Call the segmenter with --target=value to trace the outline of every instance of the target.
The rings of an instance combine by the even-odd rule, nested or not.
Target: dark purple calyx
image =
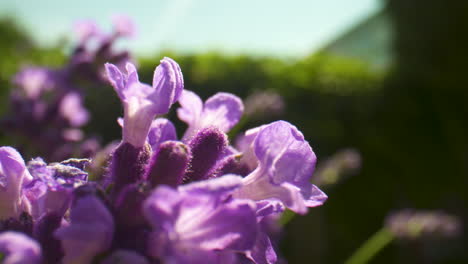
[[[227,135],[215,127],[210,127],[201,130],[193,137],[189,143],[190,148],[192,152],[192,158],[184,179],[185,182],[189,182],[203,180],[209,178],[210,174],[225,151],[228,144]]]
[[[54,212],[51,212],[44,215],[35,223],[33,231],[33,237],[40,243],[42,250],[43,259],[48,263],[59,263],[63,256],[63,250],[61,246],[61,243],[54,235],[55,230],[61,225],[62,217],[61,215]]]
[[[235,154],[232,154],[225,157],[219,161],[216,165],[214,169],[210,174],[209,172],[209,178],[214,178],[222,176],[228,174],[233,174],[240,175],[244,176],[248,174],[248,172],[243,164],[239,163],[242,156],[242,154],[238,153]]]
[[[148,194],[150,190],[146,184],[141,183],[139,184],[129,184],[123,188],[115,202],[115,207],[116,221],[118,226],[132,227],[145,225],[146,221],[142,213],[142,205]]]
[[[114,151],[110,165],[110,176],[114,185],[112,191],[111,197],[117,197],[120,192],[126,185],[138,182],[143,179],[144,174],[151,152],[150,147],[146,145],[140,148],[135,147],[129,143],[123,142]]]
[[[22,212],[18,217],[13,217],[3,220],[0,221],[0,232],[9,231],[15,231],[30,235],[32,234],[33,226],[33,220],[31,216],[31,215],[26,212]]]
[[[160,145],[157,152],[152,157],[146,172],[145,178],[150,184],[152,188],[156,187],[158,185],[163,184],[175,187],[182,183],[185,174],[189,164],[191,156],[189,147],[181,142],[173,141],[166,141]]]

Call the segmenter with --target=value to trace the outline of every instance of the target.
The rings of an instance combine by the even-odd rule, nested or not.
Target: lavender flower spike
[[[93,258],[98,254],[110,248],[114,230],[114,221],[110,212],[99,198],[91,194],[88,194],[82,197],[78,197],[71,209],[70,218],[71,222],[68,226],[63,226],[56,230],[55,235],[61,241],[65,254],[63,261],[64,264],[83,264],[92,263]]]
[[[189,126],[184,136],[184,141],[188,141],[201,129],[211,126],[215,127],[226,133],[239,121],[244,109],[241,99],[234,95],[229,93],[218,93],[207,99],[204,104],[198,96],[193,92],[186,90],[184,90],[179,101],[182,107],[178,109],[177,113],[179,118]]]
[[[29,205],[22,195],[22,187],[25,182],[31,180],[31,176],[27,170],[23,159],[19,153],[14,148],[8,147],[0,147],[0,219],[5,219],[11,217],[16,217],[24,210],[29,212]]]
[[[0,253],[4,254],[2,261],[2,263],[7,264],[32,264],[41,263],[41,248],[38,243],[24,234],[10,231],[6,232],[0,233]]]
[[[257,232],[255,206],[253,202],[245,200],[234,200],[224,201],[229,193],[241,185],[241,178],[236,176],[225,176],[216,179],[185,185],[176,190],[163,185],[157,187],[145,203],[144,212],[153,229],[153,233],[149,242],[148,254],[154,257],[160,258],[166,263],[192,263],[196,264],[225,263],[234,263],[235,252],[248,250],[253,247]]]
[[[168,112],[171,105],[178,100],[183,89],[183,77],[179,66],[176,62],[169,58],[165,57],[155,71],[153,78],[153,87],[139,82],[137,72],[135,66],[130,63],[126,64],[127,75],[124,75],[115,65],[108,63],[105,65],[108,78],[110,82],[116,91],[124,106],[124,116],[123,141],[131,144],[136,147],[142,147],[146,140],[153,118],[158,114],[164,114]]]
[[[112,21],[114,26],[115,34],[120,35],[118,36],[130,37],[134,36],[136,31],[136,27],[134,23],[131,18],[125,15],[120,14],[112,16]]]
[[[64,96],[59,106],[59,111],[62,117],[69,122],[71,126],[75,127],[79,127],[85,125],[88,121],[90,117],[89,113],[83,105],[82,99],[81,95],[75,92],[70,92]]]
[[[316,161],[316,157],[310,146],[296,127],[284,121],[277,121],[266,126],[260,130],[253,144],[254,152],[258,160],[258,167],[244,179],[244,186],[236,192],[234,196],[238,198],[245,198],[255,200],[273,199],[280,200],[285,206],[298,213],[303,214],[307,212],[307,207],[313,207],[321,205],[328,198],[325,194],[315,186],[310,183],[310,179],[314,170]]]

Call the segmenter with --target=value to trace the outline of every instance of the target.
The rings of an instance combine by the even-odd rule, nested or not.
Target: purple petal
[[[253,144],[255,154],[259,164],[256,170],[255,170],[244,179],[244,186],[236,192],[235,197],[242,198],[252,199],[257,201],[265,199],[277,199],[284,203],[284,205],[294,211],[302,214],[307,211],[307,206],[318,206],[326,199],[323,193],[317,189],[313,189],[310,180],[315,167],[316,157],[310,146],[301,133],[292,125],[284,121],[277,121],[261,128]]]
[[[265,216],[273,215],[274,214],[278,214],[284,211],[285,209],[283,203],[278,200],[261,200],[256,203],[257,207],[257,218],[260,222]]]
[[[251,248],[256,235],[256,224],[254,208],[253,204],[243,201],[233,201],[213,210],[209,216],[201,216],[195,219],[189,216],[198,209],[187,208],[186,214],[179,217],[176,228],[178,229],[178,232],[184,234],[184,239],[191,243],[196,244],[203,249],[210,250],[218,250],[229,249],[239,251],[247,250]]]
[[[204,263],[197,261],[204,257],[207,263],[211,263],[212,258],[217,258],[216,253],[219,249],[223,252],[231,250],[236,251],[242,251],[250,249],[253,245],[257,232],[255,213],[255,206],[251,201],[235,200],[225,203],[219,202],[219,194],[235,188],[240,184],[240,180],[233,177],[222,183],[221,178],[214,180],[207,184],[197,183],[185,187],[181,187],[179,192],[165,186],[157,187],[145,203],[145,214],[154,229],[150,244],[151,249],[149,253],[153,256],[165,259],[172,257],[178,262],[190,259],[195,263]]]
[[[125,65],[125,66],[127,73],[127,77],[126,84],[135,83],[139,82],[139,79],[136,67],[135,66],[135,65],[130,62],[127,62]]]
[[[172,60],[168,58],[164,58],[156,69],[153,82],[153,87],[139,82],[137,72],[135,66],[128,62],[126,66],[127,72],[127,76],[125,76],[119,71],[117,67],[111,64],[106,64],[106,69],[109,80],[118,94],[124,107],[123,141],[131,144],[136,147],[141,147],[145,144],[152,121],[157,114],[164,114],[168,112],[171,105],[178,99],[183,88],[183,81],[182,74],[178,65]]]
[[[107,77],[109,81],[119,96],[121,100],[124,100],[124,96],[123,92],[125,89],[125,83],[124,76],[121,72],[115,65],[106,62],[105,66]]]
[[[134,36],[136,31],[134,22],[133,22],[131,18],[125,15],[115,15],[112,17],[112,21],[114,26],[114,29],[117,35],[126,37],[130,37]]]
[[[177,109],[177,113],[180,120],[184,121],[186,123],[190,126],[196,126],[201,116],[203,109],[203,103],[199,96],[193,92],[188,90],[183,90],[182,94],[179,101],[181,108]]]
[[[92,37],[93,37],[97,36],[101,34],[95,22],[90,20],[81,20],[83,21],[79,21],[75,22],[74,26],[74,30],[80,43],[83,43],[87,41]]]
[[[29,237],[21,233],[9,231],[9,232],[0,233],[0,252],[5,254],[2,259],[2,263],[11,264],[30,264],[41,263],[41,248],[39,244],[35,241]]]
[[[177,137],[175,128],[173,124],[168,120],[164,118],[157,118],[152,122],[149,133],[148,134],[148,142],[151,146],[154,153],[158,148],[160,144],[166,141],[173,140],[177,140]]]
[[[224,132],[228,132],[239,120],[243,111],[243,105],[241,99],[234,95],[227,93],[218,93],[207,99],[204,105],[195,93],[188,91],[184,91],[180,101],[182,108],[178,109],[178,117],[189,125],[189,126],[183,138],[185,142],[189,140],[200,130],[209,127],[215,127]]]
[[[27,67],[29,68],[22,69],[19,73],[15,75],[13,82],[21,88],[22,88],[27,98],[32,99],[37,99],[41,95],[44,90],[50,90],[53,86],[54,80],[52,71],[50,69],[37,67]]]
[[[184,84],[182,73],[180,68],[178,64],[173,60],[165,56],[160,62],[161,63],[155,70],[153,78],[153,87],[156,91],[154,98],[157,102],[158,106],[158,110],[157,110],[159,114],[164,114],[168,112],[170,106],[178,100],[183,90]]]
[[[254,148],[253,144],[258,134],[265,126],[266,125],[254,128],[248,130],[241,136],[236,140],[236,146],[239,151],[242,152],[242,157],[240,161],[241,164],[245,164],[252,172],[258,165],[258,160],[254,152]]]
[[[252,260],[254,264],[272,264],[277,262],[277,256],[270,239],[266,233],[264,232],[260,232],[256,241],[255,245],[252,250],[247,251],[246,255],[248,259]]]
[[[225,176],[202,181],[195,182],[193,183],[180,186],[179,189],[181,192],[186,193],[192,195],[201,194],[210,195],[214,197],[225,197],[233,192],[233,191],[242,186],[242,177],[234,175],[225,175]]]
[[[19,153],[14,148],[8,147],[0,147],[0,219],[5,219],[11,217],[16,217],[20,212],[22,206],[23,200],[21,196],[21,188],[23,184],[23,180],[28,173],[23,159]]]
[[[240,98],[232,94],[228,93],[218,93],[213,96],[207,99],[204,105],[201,127],[210,126],[214,126],[218,128],[224,132],[228,132],[240,119],[243,113],[244,107]]]
[[[59,107],[59,111],[62,117],[63,117],[69,122],[71,126],[78,127],[83,125],[87,123],[89,119],[89,113],[83,105],[81,96],[75,92],[71,92],[63,97]]]
[[[310,195],[305,201],[307,207],[314,207],[322,205],[328,198],[329,197],[316,186],[312,184],[310,192],[308,194]]]
[[[254,145],[255,153],[260,163],[260,167],[268,171],[269,176],[273,183],[278,184],[285,182],[289,182],[300,187],[303,184],[308,184],[314,170],[316,161],[316,157],[307,141],[305,141],[303,135],[298,131],[296,127],[284,121],[277,121],[265,127],[261,130],[256,138]]]
[[[258,174],[258,169],[244,179],[244,185],[234,193],[234,198],[251,199],[255,201],[258,201],[270,199],[275,199],[280,201],[287,207],[297,213],[304,214],[308,211],[305,202],[301,189],[291,184],[286,182],[279,185],[271,184],[268,177]]]
[[[181,202],[182,198],[175,189],[164,185],[160,185],[155,189],[145,202],[143,206],[143,211],[146,218],[151,223],[152,227],[158,230],[165,228],[167,224],[166,223],[170,224],[176,220],[176,216],[173,211],[177,209],[177,205]]]
[[[35,179],[32,182],[23,188],[23,191],[31,203],[31,213],[34,219],[39,219],[43,214],[52,213],[62,216],[68,208],[71,200],[71,195],[74,188],[83,185],[87,180],[87,173],[75,166],[81,167],[90,160],[80,160],[74,159],[66,160],[63,164],[59,163],[55,163],[48,165],[39,157],[28,162],[28,168]]]
[[[61,241],[65,254],[63,263],[77,264],[82,263],[91,263],[94,257],[98,254],[110,248],[114,229],[114,222],[112,216],[104,204],[96,197],[92,195],[87,195],[76,200],[74,206],[72,207],[70,217],[71,221],[70,225],[62,227],[56,230],[55,235]]]

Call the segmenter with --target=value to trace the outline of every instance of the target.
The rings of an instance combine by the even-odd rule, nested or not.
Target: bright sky
[[[214,50],[231,53],[240,52],[252,54],[298,56],[305,55],[327,43],[352,26],[381,8],[382,4],[381,0],[252,0],[137,0],[130,1],[90,0],[70,1],[60,0],[0,0],[0,15],[10,15],[17,18],[20,22],[34,37],[41,44],[49,44],[64,36],[72,37],[71,29],[74,21],[85,18],[96,20],[102,27],[109,27],[112,14],[126,14],[134,18],[138,29],[138,35],[128,43],[132,51],[138,54],[145,54],[167,48],[178,51],[191,52]]]

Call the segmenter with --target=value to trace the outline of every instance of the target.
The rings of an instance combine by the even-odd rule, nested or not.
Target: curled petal
[[[153,87],[139,82],[137,72],[135,66],[128,62],[126,66],[127,75],[122,74],[118,68],[111,64],[107,63],[106,68],[108,79],[116,91],[120,98],[124,107],[124,115],[123,140],[131,144],[136,147],[142,147],[146,140],[152,121],[157,114],[164,114],[168,112],[171,105],[178,100],[183,88],[183,78],[179,66],[171,58],[164,58],[156,69],[153,81]]]
[[[164,259],[172,259],[177,263],[184,263],[189,260],[193,263],[217,263],[221,253],[231,253],[247,250],[253,247],[257,233],[257,227],[255,213],[255,206],[252,202],[244,200],[232,200],[223,202],[220,198],[239,186],[240,180],[235,176],[223,177],[209,181],[191,184],[186,186],[180,187],[178,191],[165,186],[158,186],[145,203],[144,210],[146,216],[152,226],[154,231],[151,237],[149,254],[155,257],[160,257]]]
[[[263,128],[259,133],[254,143],[254,148],[255,154],[259,162],[259,168],[265,170],[273,183],[278,184],[285,182],[289,182],[300,187],[308,184],[314,170],[316,161],[316,157],[310,146],[296,127],[284,121],[277,121]]]
[[[207,125],[214,126],[218,127],[222,132],[227,132],[239,121],[243,111],[244,107],[240,98],[232,94],[226,93],[218,93],[213,96],[207,99],[204,106],[203,116],[202,127]]]
[[[25,177],[30,177],[28,173],[23,159],[19,153],[14,148],[8,147],[0,147],[0,219],[5,219],[11,217],[17,217],[22,207],[22,195],[21,190],[23,183]]]
[[[107,77],[109,81],[119,96],[122,101],[124,97],[123,92],[125,88],[125,83],[124,76],[121,72],[115,65],[106,62],[105,66]]]
[[[0,233],[0,252],[6,255],[2,259],[2,263],[9,264],[26,264],[24,263],[32,264],[41,263],[41,248],[39,244],[35,241],[29,237],[21,233],[9,231],[7,232]]]
[[[258,167],[244,179],[244,186],[236,192],[236,197],[252,199],[258,201],[264,199],[278,199],[287,207],[296,212],[301,214],[306,213],[307,207],[311,207],[321,205],[326,199],[326,195],[310,183],[310,179],[314,170],[316,161],[316,157],[310,146],[301,133],[292,125],[284,121],[277,121],[261,128],[254,140],[253,145],[254,152],[258,162]]]
[[[227,132],[240,120],[244,107],[240,98],[232,94],[226,93],[218,93],[207,99],[204,105],[199,97],[195,93],[188,91],[184,91],[180,101],[182,108],[177,109],[179,118],[188,124],[188,128],[184,136],[184,141],[188,141],[200,130],[209,127],[215,127],[223,132]]]
[[[70,216],[71,221],[70,225],[62,227],[56,230],[55,235],[61,241],[65,254],[63,263],[70,264],[91,263],[92,259],[98,254],[108,249],[111,245],[114,228],[114,222],[112,216],[104,204],[96,197],[92,195],[87,195],[77,200],[72,208]]]
[[[193,92],[188,90],[183,90],[181,97],[180,96],[179,102],[182,107],[176,110],[179,118],[179,119],[190,125],[197,123],[202,113],[203,109],[203,103],[199,96]]]
[[[178,100],[183,90],[184,84],[182,73],[180,68],[178,64],[170,58],[166,57],[160,61],[160,64],[155,70],[153,78],[153,87],[156,91],[155,96],[159,98],[158,105],[158,111],[162,114],[167,113],[170,106]]]

